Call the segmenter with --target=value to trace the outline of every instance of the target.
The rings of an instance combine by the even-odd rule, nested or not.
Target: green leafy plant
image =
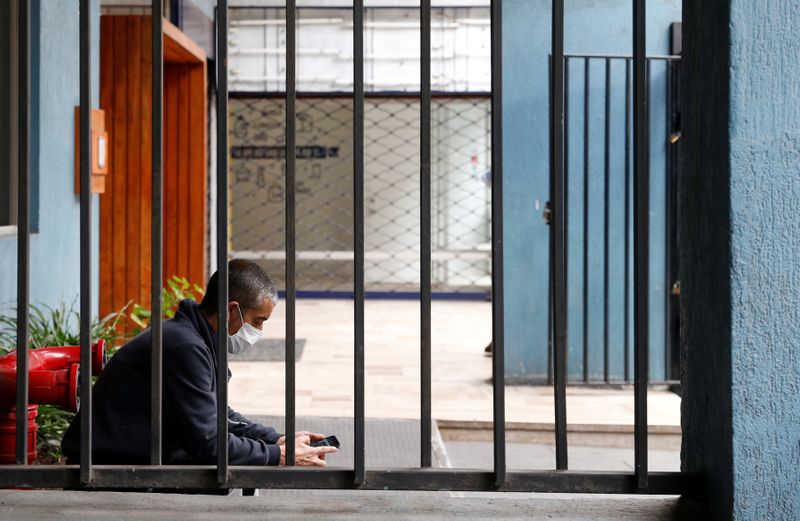
[[[33,349],[50,346],[80,345],[80,313],[75,308],[75,300],[68,306],[63,303],[55,307],[44,305],[31,305],[29,309],[28,329],[29,333],[29,347]],[[104,339],[109,345],[113,345],[124,337],[120,327],[125,319],[127,311],[131,304],[127,303],[121,310],[109,314],[101,318],[94,318],[91,323],[91,336],[93,340]],[[5,315],[0,315],[0,355],[16,349],[16,330],[17,326],[16,315],[16,309],[13,314]]]
[[[76,300],[68,306],[63,303],[55,307],[44,305],[30,305],[28,324],[30,348],[35,349],[51,346],[80,345],[80,313],[75,308]],[[151,311],[144,306],[129,302],[120,310],[100,318],[94,318],[91,324],[91,336],[94,341],[101,338],[106,340],[108,350],[149,326]],[[75,414],[55,406],[39,405],[37,423],[39,427],[37,440],[38,462],[44,464],[60,463],[62,457],[60,442]],[[203,289],[184,278],[174,276],[168,280],[162,299],[162,314],[164,318],[171,318],[182,300],[189,298],[197,300],[204,294]],[[12,310],[12,314],[0,315],[0,356],[16,349],[16,310]],[[131,332],[126,318],[134,324]]]
[[[75,414],[74,412],[65,410],[53,405],[40,405],[38,408],[38,415],[36,420],[38,425],[37,446],[37,463],[44,464],[56,464],[60,463],[62,458],[61,445],[61,441]]]
[[[190,282],[185,278],[174,276],[167,281],[167,285],[162,294],[162,317],[166,319],[172,318],[177,310],[179,304],[182,300],[189,299],[197,300],[204,295],[204,290],[199,286]],[[149,326],[152,315],[150,308],[140,304],[134,304],[129,317],[129,318],[141,331]]]
[[[80,345],[80,314],[75,309],[75,300],[71,305],[61,304],[55,307],[31,305],[29,311],[28,327],[29,331],[29,347],[35,349],[50,346]],[[40,405],[38,409],[37,423],[39,427],[37,440],[38,462],[46,464],[58,463],[61,459],[61,440],[75,413],[50,405]],[[104,339],[109,345],[113,345],[122,338],[120,331],[121,321],[125,318],[130,302],[120,310],[99,319],[95,318],[91,324],[91,335],[93,340]],[[0,355],[16,349],[16,309],[12,315],[0,315]]]

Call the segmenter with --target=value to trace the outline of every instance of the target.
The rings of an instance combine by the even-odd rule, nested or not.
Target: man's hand
[[[337,448],[331,446],[311,447],[308,443],[310,439],[308,435],[304,435],[296,437],[295,450],[295,466],[311,466],[326,467],[325,454],[337,452]],[[279,439],[279,444],[281,452],[280,466],[286,465],[286,448],[285,443],[280,443]]]
[[[316,433],[312,433],[307,431],[296,431],[295,434],[296,443],[299,439],[303,439],[304,443],[308,445],[314,442],[319,441],[325,438],[325,435]],[[285,445],[285,436],[281,436],[276,443],[279,445]]]

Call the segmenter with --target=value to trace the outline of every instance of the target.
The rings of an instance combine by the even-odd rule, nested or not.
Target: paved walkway
[[[433,301],[432,306],[432,415],[437,420],[492,422],[491,359],[482,352],[491,337],[491,304],[486,302]],[[296,366],[297,416],[348,417],[353,416],[353,302],[349,300],[317,300],[299,299],[297,303],[297,337],[307,340],[302,357]],[[419,418],[419,303],[415,301],[367,300],[365,311],[365,403],[366,417],[409,419]],[[282,415],[284,411],[284,362],[233,362],[230,395],[231,405],[242,413],[257,415]],[[569,387],[568,392],[568,422],[572,425],[633,425],[633,390]],[[553,392],[551,387],[506,386],[506,417],[508,422],[553,424]],[[680,397],[666,391],[651,390],[648,395],[649,423],[679,433],[680,421]],[[284,338],[284,307],[281,303],[266,326],[268,337]]]
[[[419,468],[420,425],[418,420],[367,418],[365,424],[365,460],[368,469]],[[610,436],[595,432],[589,443],[571,434],[568,452],[570,470],[607,471],[634,471],[634,454],[631,436]],[[489,435],[487,441],[476,435],[466,439],[438,427],[438,421],[432,425],[433,466],[446,468],[492,470],[494,462],[493,444]],[[336,435],[341,443],[340,450],[327,458],[328,467],[353,469],[354,456],[354,437],[352,418],[297,417],[298,429]],[[538,442],[514,442],[507,435],[506,460],[508,470],[555,470],[554,436],[551,430]],[[675,445],[658,445],[651,435],[648,464],[651,471],[680,471],[680,452],[679,437]],[[254,416],[252,419],[283,432],[286,427],[282,416]],[[469,431],[474,434],[474,427]]]
[[[102,492],[26,491],[0,490],[0,519],[7,521],[151,521],[206,520],[233,519],[245,521],[274,519],[284,521],[313,519],[362,521],[387,520],[419,521],[481,519],[528,520],[655,521],[704,519],[695,505],[685,503],[675,497],[523,494],[454,494],[438,492],[288,491],[265,491],[258,497],[197,496]]]

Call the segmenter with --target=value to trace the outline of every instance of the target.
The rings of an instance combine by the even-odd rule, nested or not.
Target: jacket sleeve
[[[217,405],[214,381],[214,369],[206,347],[187,344],[168,347],[164,352],[164,414],[170,418],[171,424],[177,428],[182,449],[197,464],[215,464],[217,456]],[[242,437],[231,431],[228,435],[228,451],[230,465],[278,465],[280,461],[280,446],[270,445],[264,440]]]
[[[263,440],[269,444],[276,444],[281,435],[272,428],[252,421],[229,407],[228,408],[228,427],[230,432],[238,436],[258,440]]]

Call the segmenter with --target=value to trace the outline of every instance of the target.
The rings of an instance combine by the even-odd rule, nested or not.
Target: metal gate
[[[442,490],[470,490],[681,494],[691,489],[691,475],[648,472],[647,436],[648,322],[647,306],[648,226],[646,143],[645,0],[633,0],[633,132],[634,308],[635,472],[577,472],[567,470],[566,389],[566,200],[564,158],[564,0],[553,0],[551,133],[553,296],[556,471],[510,472],[506,470],[504,399],[503,287],[503,234],[501,1],[492,1],[492,114],[491,244],[493,315],[493,397],[494,468],[491,472],[431,469],[431,362],[432,220],[430,0],[421,1],[420,183],[421,375],[421,443],[419,470],[367,469],[365,465],[364,372],[365,226],[365,125],[363,0],[355,0],[353,10],[354,87],[353,98],[353,272],[355,316],[353,384],[355,392],[355,455],[352,470],[320,470],[229,466],[227,445],[227,350],[218,350],[217,425],[218,460],[215,466],[162,466],[162,323],[158,312],[153,315],[150,466],[106,466],[92,464],[91,371],[81,371],[81,465],[61,466],[26,466],[27,425],[25,415],[18,415],[16,465],[0,467],[0,487],[211,488],[241,487]],[[298,223],[297,204],[297,107],[295,75],[295,0],[287,1],[287,48],[285,130],[286,437],[295,438],[295,307],[297,284]],[[18,345],[27,350],[30,221],[29,208],[30,13],[28,0],[19,0],[20,67],[19,242]],[[162,166],[163,2],[153,1],[153,228],[152,309],[160,309],[162,268]],[[81,367],[91,367],[91,354],[90,139],[81,140],[80,165],[81,293],[80,297]],[[218,306],[219,324],[227,324],[229,212],[228,187],[228,119],[220,116],[217,122],[217,247],[220,286]],[[91,0],[80,0],[81,134],[89,135],[91,96]],[[228,1],[219,0],[217,16],[217,114],[228,112],[227,51]],[[17,357],[17,410],[28,410],[28,365],[26,356]],[[294,446],[287,444],[286,465],[294,464]],[[227,341],[227,325],[216,332],[221,346]]]
[[[570,384],[621,384],[633,382],[633,304],[634,272],[633,265],[634,199],[633,152],[634,148],[632,82],[633,60],[632,56],[570,54],[564,56],[564,149],[566,236],[568,255],[567,291],[572,297],[568,311],[570,354],[568,363]],[[649,102],[646,109],[644,127],[647,131],[648,142],[645,149],[648,177],[653,184],[649,203],[650,219],[655,223],[648,231],[649,242],[663,248],[663,255],[650,257],[648,268],[654,279],[647,289],[647,298],[652,312],[649,319],[655,330],[649,341],[651,367],[649,373],[649,383],[675,383],[679,378],[675,324],[677,303],[673,291],[677,276],[676,198],[677,150],[679,139],[678,84],[680,57],[675,55],[651,56],[646,57],[645,88]]]

